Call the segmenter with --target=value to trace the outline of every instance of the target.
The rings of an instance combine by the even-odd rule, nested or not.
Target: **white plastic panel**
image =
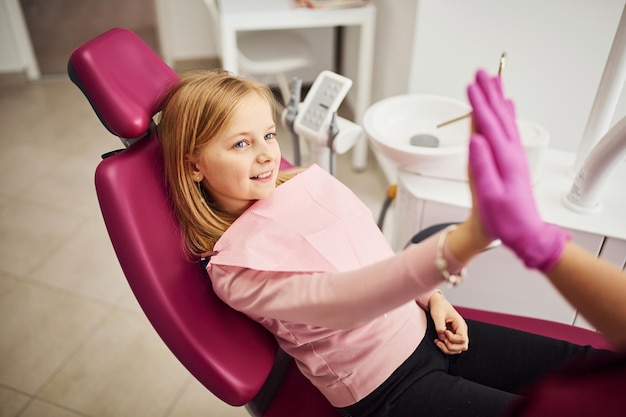
[[[603,245],[600,257],[609,262],[612,263],[618,267],[623,270],[626,263],[626,241],[619,239],[608,237]]]
[[[395,251],[398,251],[405,247],[412,237],[424,227],[422,223],[422,216],[425,200],[417,199],[405,188],[398,186],[397,195],[393,205],[395,206],[394,219],[393,230],[391,234],[390,241]]]

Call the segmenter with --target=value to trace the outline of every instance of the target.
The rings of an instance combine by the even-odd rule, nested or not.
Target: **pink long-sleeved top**
[[[371,211],[345,186],[317,166],[313,166],[276,189],[270,197],[258,201],[237,220],[218,241],[207,268],[216,294],[230,306],[259,322],[275,335],[282,349],[293,357],[301,370],[335,407],[349,406],[365,397],[388,378],[391,374],[416,348],[424,336],[426,328],[425,308],[431,295],[442,282],[441,274],[435,267],[437,235],[417,245],[413,245],[396,255],[374,222]],[[444,254],[451,271],[458,271],[462,266],[444,247]]]

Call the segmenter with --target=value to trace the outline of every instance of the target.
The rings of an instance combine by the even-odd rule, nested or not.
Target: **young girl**
[[[268,87],[219,70],[187,74],[165,99],[158,128],[164,156],[168,186],[189,253],[195,259],[208,258],[207,270],[216,294],[228,304],[262,324],[275,335],[282,349],[294,358],[302,373],[319,389],[342,416],[495,416],[518,395],[520,389],[563,359],[593,350],[559,341],[463,319],[437,289],[442,283],[457,284],[464,275],[464,265],[492,241],[474,208],[467,220],[395,255],[368,210],[349,189],[317,166],[279,173],[281,154],[276,138],[274,99]],[[550,257],[543,261],[550,268]]]

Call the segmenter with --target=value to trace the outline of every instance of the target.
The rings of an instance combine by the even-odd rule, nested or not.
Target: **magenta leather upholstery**
[[[116,136],[127,139],[139,138],[148,131],[153,116],[157,111],[163,96],[173,84],[179,80],[179,76],[133,32],[122,28],[114,28],[80,46],[74,50],[68,63],[68,70],[70,77],[83,92],[107,129]]]
[[[147,137],[125,151],[104,159],[96,169],[95,184],[102,213],[119,262],[136,297],[155,329],[175,355],[209,390],[229,404],[245,405],[255,397],[270,371],[277,349],[275,340],[262,328],[226,306],[213,294],[208,276],[200,264],[186,260],[178,227],[171,210],[166,192],[159,143],[152,132]],[[128,138],[140,137],[150,132],[150,123],[169,87],[179,79],[178,75],[133,33],[125,29],[113,29],[82,45],[73,52],[68,66],[76,82],[87,97],[106,127],[117,136]]]
[[[290,361],[274,395],[258,397],[274,364],[278,349],[275,339],[262,327],[242,314],[231,309],[214,295],[209,278],[201,265],[186,258],[179,229],[170,206],[165,186],[160,147],[151,127],[152,116],[157,110],[164,93],[179,77],[131,31],[114,28],[74,50],[68,65],[70,77],[84,93],[107,129],[121,138],[146,137],[125,150],[103,160],[96,169],[95,184],[101,209],[110,238],[123,271],[142,309],[164,342],[178,359],[203,385],[224,402],[236,406],[247,405],[255,416],[275,417],[286,416],[315,417],[338,416],[336,412]],[[584,343],[601,344],[596,333],[568,326],[538,320],[468,309],[461,309],[467,316]],[[291,166],[286,160],[282,167]]]
[[[102,213],[117,256],[128,282],[146,315],[161,337],[179,360],[215,395],[231,405],[244,405],[253,399],[263,384],[272,366],[277,347],[271,335],[241,314],[229,308],[214,295],[208,276],[200,264],[186,259],[179,230],[171,210],[165,190],[159,143],[152,135],[123,152],[105,159],[98,165],[95,176],[95,183]]]
[[[582,345],[589,345],[603,349],[612,349],[611,345],[600,333],[571,325],[540,319],[475,309],[465,307],[455,306],[461,315],[466,318],[490,323],[559,339]]]

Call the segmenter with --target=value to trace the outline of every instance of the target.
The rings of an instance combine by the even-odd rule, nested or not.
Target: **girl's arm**
[[[486,231],[480,222],[478,214],[474,208],[472,208],[469,218],[465,221],[459,224],[458,227],[450,232],[447,239],[447,245],[452,255],[460,262],[464,264],[468,263],[472,258],[484,250],[494,240]]]
[[[469,338],[467,325],[464,319],[440,292],[435,292],[430,297],[427,304],[437,332],[438,337],[434,342],[441,351],[447,354],[459,354],[467,350],[469,345]],[[492,239],[486,232],[479,220],[477,211],[473,208],[468,219],[449,232],[447,239],[447,246],[452,255],[460,262],[465,264],[474,256],[483,251]],[[423,302],[418,299],[418,303],[422,304]]]
[[[349,328],[362,324],[396,308],[430,293],[445,281],[435,262],[440,234],[436,234],[418,244],[412,245],[397,255],[357,270],[342,272],[310,273],[295,274],[258,271],[242,268],[213,265],[210,272],[215,293],[232,307],[247,314],[330,328]],[[461,225],[449,235],[443,253],[451,272],[458,272],[464,265],[451,251],[450,244],[462,249],[459,256],[468,256],[472,251],[465,248],[463,241],[468,238],[466,226]]]

